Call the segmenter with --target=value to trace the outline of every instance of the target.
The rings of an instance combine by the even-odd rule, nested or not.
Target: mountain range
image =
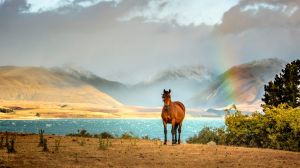
[[[126,85],[119,82],[107,80],[81,68],[69,66],[56,68],[28,67],[4,66],[0,67],[0,99],[9,100],[19,100],[42,101],[55,102],[86,103],[99,104],[107,106],[131,105],[138,106],[158,107],[162,105],[162,101],[161,94],[164,89],[172,89],[172,99],[182,101],[189,108],[205,108],[224,107],[230,104],[256,104],[260,101],[263,94],[263,85],[274,78],[275,74],[279,73],[286,63],[279,59],[272,58],[268,59],[258,60],[244,64],[235,66],[218,75],[203,66],[186,66],[167,69],[154,75],[149,79],[133,85]]]

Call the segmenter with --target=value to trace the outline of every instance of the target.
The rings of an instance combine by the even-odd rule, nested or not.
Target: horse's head
[[[171,102],[171,92],[170,88],[169,91],[167,91],[164,89],[162,96],[163,101],[165,106],[169,106]]]

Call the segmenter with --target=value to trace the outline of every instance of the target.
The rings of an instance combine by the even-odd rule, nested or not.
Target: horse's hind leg
[[[167,143],[167,124],[164,120],[163,122],[164,128],[164,145],[168,144]]]
[[[175,133],[176,133],[175,124],[175,120],[172,120],[172,132],[171,130],[172,134],[172,144],[176,144]]]
[[[179,125],[177,124],[175,124],[175,145],[177,142],[177,130]]]
[[[178,140],[178,144],[180,144],[180,137],[181,133],[182,123],[179,124],[178,133],[179,133]]]

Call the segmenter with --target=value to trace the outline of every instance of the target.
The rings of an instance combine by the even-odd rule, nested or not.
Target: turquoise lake
[[[164,136],[163,131],[162,119],[52,119],[50,120],[0,120],[0,131],[18,132],[29,133],[38,133],[38,129],[44,129],[46,134],[50,134],[63,135],[71,133],[77,133],[77,129],[78,130],[84,129],[93,134],[100,133],[105,131],[115,135],[119,136],[126,132],[131,132],[135,135],[141,137],[147,135],[151,138],[158,138],[163,139]],[[190,137],[198,133],[202,128],[206,126],[211,127],[221,127],[225,126],[223,118],[201,118],[197,119],[190,119],[184,120],[182,130],[182,139],[185,140]],[[172,139],[171,138],[171,125],[168,125],[168,140]]]

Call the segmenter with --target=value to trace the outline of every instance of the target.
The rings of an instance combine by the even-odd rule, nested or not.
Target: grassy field
[[[211,145],[184,144],[172,146],[169,142],[165,147],[160,141],[135,139],[102,139],[100,144],[98,138],[91,138],[71,137],[50,135],[46,135],[49,152],[42,152],[43,147],[38,147],[39,141],[39,135],[17,135],[15,147],[17,153],[8,154],[5,149],[0,149],[0,167],[221,167],[295,167],[300,167],[300,153],[267,149],[248,148]],[[54,144],[60,140],[60,146]],[[103,146],[103,144],[108,144],[108,146]]]

